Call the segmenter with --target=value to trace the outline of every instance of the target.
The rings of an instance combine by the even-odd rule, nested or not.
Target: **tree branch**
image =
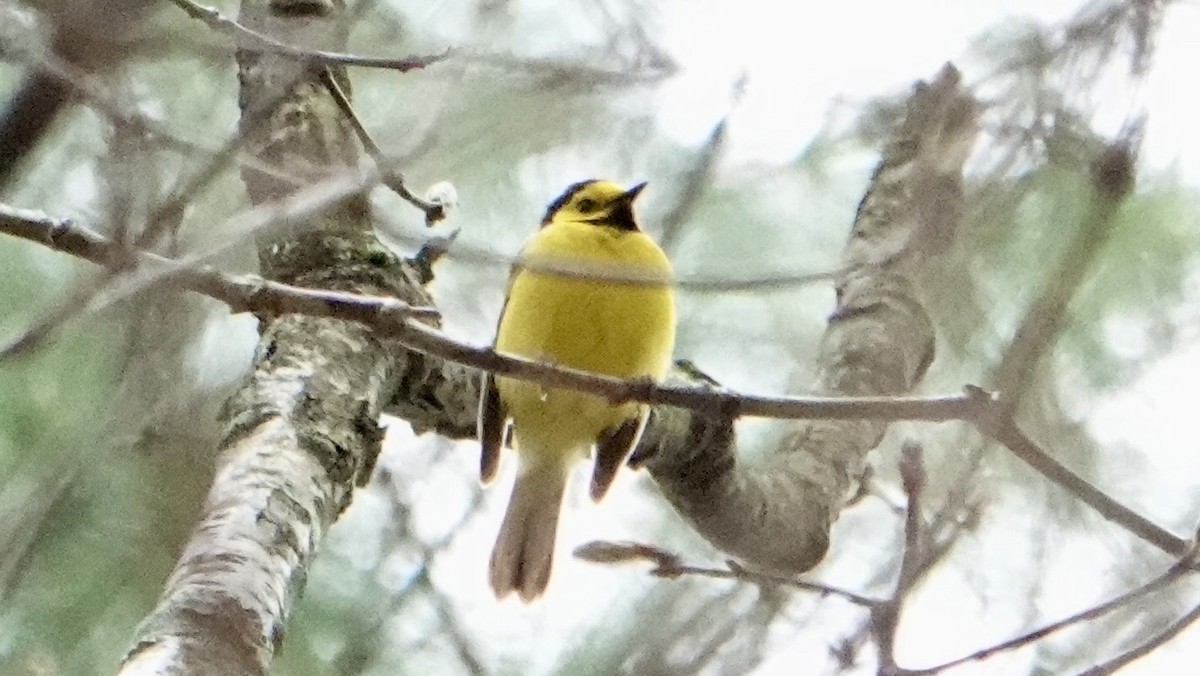
[[[658,577],[669,578],[688,576],[738,580],[758,585],[788,587],[821,595],[838,597],[852,604],[870,609],[885,602],[855,592],[821,583],[761,573],[746,569],[733,562],[728,562],[728,569],[717,569],[685,564],[678,555],[652,545],[630,542],[592,541],[579,546],[573,553],[576,558],[595,563],[610,564],[645,561],[655,564],[650,574]]]
[[[1056,344],[1056,340],[1069,316],[1069,304],[1093,267],[1094,261],[1110,237],[1118,210],[1134,186],[1134,159],[1130,150],[1123,144],[1115,144],[1105,149],[1093,164],[1092,175],[1093,197],[1090,212],[1079,226],[1057,266],[1048,276],[1045,286],[1029,307],[1016,330],[995,376],[995,388],[1001,397],[1014,412],[1026,391],[1036,380],[1032,377],[1043,355]]]
[[[928,230],[954,228],[958,223],[929,216],[956,212],[925,201],[962,199],[960,194],[921,191],[922,185],[957,180],[976,134],[976,103],[960,86],[958,72],[948,65],[932,84],[918,84],[908,103],[908,115],[886,150],[858,211],[837,285],[838,301],[818,353],[817,392],[839,395],[892,395],[908,391],[919,381],[933,356],[933,327],[915,294],[907,270],[926,254],[924,243],[934,240]],[[830,528],[850,487],[861,474],[865,455],[881,441],[887,424],[874,419],[816,420],[797,424],[781,445],[754,463],[738,457],[733,429],[734,411],[689,411],[659,408],[638,452],[666,497],[710,543],[757,568],[793,575],[814,566],[826,553]]]
[[[265,316],[292,313],[358,323],[424,354],[446,360],[465,378],[473,379],[475,370],[596,394],[616,402],[633,401],[734,417],[749,416],[786,419],[972,421],[994,415],[995,402],[985,392],[973,389],[966,394],[919,397],[882,396],[844,397],[761,396],[715,389],[695,381],[681,369],[675,385],[660,385],[640,380],[624,380],[499,353],[490,348],[460,342],[432,327],[408,319],[433,319],[439,314],[431,305],[413,305],[392,297],[328,291],[273,282],[254,275],[229,275],[197,262],[178,260],[139,251],[130,260],[119,245],[92,230],[66,221],[0,204],[0,231],[106,266],[119,262],[145,268],[138,291],[153,281],[185,287],[226,303],[235,312],[248,311]],[[444,408],[442,415],[470,417],[471,422],[451,425],[464,431],[447,435],[456,438],[473,435],[474,411],[479,390],[467,391],[461,413]],[[276,205],[261,205],[261,214],[237,219],[258,230],[261,220],[282,213]],[[410,421],[420,429],[443,426],[422,415]],[[305,211],[287,208],[286,214]]]
[[[253,312],[260,316],[294,314],[341,319],[370,326],[384,321],[380,317],[391,316],[393,321],[409,318],[436,319],[441,315],[433,306],[414,306],[392,297],[375,297],[366,295],[300,287],[267,280],[255,275],[228,275],[206,265],[194,265],[146,252],[138,252],[128,264],[146,269],[147,275],[207,295],[228,305],[233,312]],[[48,246],[53,249],[85,259],[102,266],[112,265],[114,261],[124,260],[128,253],[123,247],[95,232],[63,220],[55,220],[39,213],[14,209],[0,203],[0,231]]]
[[[1107,676],[1116,672],[1125,666],[1151,653],[1175,638],[1194,623],[1200,619],[1200,605],[1198,605],[1159,634],[1133,649],[1113,659],[1093,667],[1083,672],[1080,676]]]
[[[263,674],[283,640],[286,619],[306,577],[317,544],[350,500],[353,490],[371,475],[383,436],[378,417],[412,359],[399,345],[376,334],[363,324],[287,313],[266,323],[248,381],[225,405],[226,430],[216,477],[198,523],[153,613],[144,622],[120,673],[218,673]],[[358,160],[351,131],[316,74],[280,56],[240,54],[242,132],[267,163],[305,181],[320,181],[331,168],[354,168]],[[414,307],[430,305],[415,276],[375,239],[360,190],[342,199],[335,208],[308,216],[308,226],[257,238],[262,274],[285,284],[393,298]],[[241,19],[254,29],[286,41],[318,47],[340,46],[345,34],[343,2],[243,0]],[[293,195],[295,185],[246,169],[243,173],[252,202],[260,204]],[[348,296],[337,296],[341,313],[354,305]]]
[[[304,188],[275,203],[263,204],[230,219],[222,228],[230,237],[220,245],[191,255],[174,265],[151,265],[132,278],[117,274],[136,259],[134,252],[115,245],[104,244],[109,275],[96,291],[89,290],[67,306],[54,313],[0,350],[0,359],[29,350],[66,322],[89,311],[94,312],[149,289],[156,284],[169,281],[172,274],[199,267],[202,262],[234,246],[242,245],[253,235],[267,237],[276,235],[280,226],[304,222],[319,215],[365,190],[373,181],[372,175],[363,175],[353,172],[343,172],[316,184]],[[11,217],[3,221],[13,227],[15,235],[24,232],[31,235],[57,237],[73,245],[79,244],[71,234],[92,239],[96,244],[109,241],[94,233],[78,229],[73,233],[48,232],[36,222],[42,215],[34,215],[30,226],[29,213],[5,207],[5,211]],[[118,279],[126,283],[119,288],[108,288]],[[111,291],[103,298],[97,298],[100,291]]]

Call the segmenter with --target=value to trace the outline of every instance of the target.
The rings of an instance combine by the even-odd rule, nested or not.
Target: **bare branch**
[[[901,451],[900,472],[907,501],[904,532],[905,542],[896,584],[890,599],[871,608],[870,629],[877,642],[880,665],[879,672],[884,675],[891,675],[899,671],[895,659],[895,642],[902,608],[920,576],[930,569],[927,553],[924,549],[925,537],[921,498],[926,482],[921,447],[911,442],[904,444]]]
[[[354,131],[366,151],[383,175],[382,182],[404,199],[424,213],[427,227],[431,227],[445,218],[448,205],[438,201],[429,201],[415,195],[405,183],[402,173],[393,167],[393,163],[388,160],[362,123],[343,89],[330,69],[325,67],[322,72],[321,79]]]
[[[900,471],[907,502],[905,525],[905,547],[898,578],[895,596],[901,598],[908,594],[914,585],[923,566],[922,561],[925,557],[924,547],[927,537],[924,531],[924,524],[922,495],[927,481],[921,447],[913,442],[906,442],[901,449]]]
[[[1151,653],[1175,638],[1198,620],[1200,620],[1200,606],[1197,606],[1152,639],[1132,650],[1114,659],[1086,670],[1080,676],[1107,676],[1116,672],[1123,667]]]
[[[761,273],[736,276],[697,274],[676,275],[668,283],[679,292],[699,294],[730,293],[766,293],[789,290],[833,281],[847,273],[848,269],[838,269],[833,271],[802,273]],[[499,253],[492,249],[457,243],[441,253],[448,259],[492,266],[509,270],[515,265],[523,265],[526,269],[555,274],[573,278],[608,281],[634,285],[645,284],[660,286],[664,283],[660,278],[633,271],[615,269],[611,266],[599,268],[581,263],[564,264],[542,261],[532,264],[523,262],[516,256]],[[398,242],[414,246],[421,246],[428,242],[428,238],[408,235],[389,228],[388,237]]]
[[[230,219],[224,226],[231,237],[220,245],[180,260],[177,265],[158,265],[128,279],[123,286],[111,290],[102,286],[96,291],[111,291],[102,298],[90,293],[61,311],[55,312],[0,350],[0,359],[33,349],[60,327],[72,319],[98,311],[168,281],[181,271],[194,269],[204,261],[246,241],[252,235],[272,236],[278,228],[310,219],[363,191],[373,182],[374,176],[350,172],[304,189],[279,202],[264,204]],[[75,228],[75,234],[92,240],[93,251],[105,254],[104,264],[119,271],[133,260],[133,255],[93,232]],[[13,233],[28,238],[38,238],[59,233],[36,224],[45,217],[12,210],[7,210],[5,222],[15,229]],[[71,244],[63,246],[82,246],[82,242],[71,240]],[[47,245],[46,240],[34,239]]]
[[[103,70],[124,59],[126,50],[122,38],[138,28],[151,0],[113,0],[105,3],[71,3],[60,13],[54,26],[50,51],[67,63],[89,70]],[[35,68],[26,77],[0,116],[0,194],[10,182],[19,163],[38,143],[51,123],[71,100],[72,89],[58,77]]]
[[[749,570],[732,561],[727,562],[728,569],[713,569],[683,563],[678,555],[651,545],[633,542],[592,541],[575,548],[574,557],[590,562],[609,564],[646,561],[656,565],[650,572],[654,576],[665,578],[688,576],[738,580],[762,586],[785,587],[841,598],[855,605],[871,608],[883,602],[851,591],[823,584],[790,577],[766,574]]]
[[[838,304],[819,349],[816,391],[840,395],[899,394],[916,386],[933,357],[933,328],[906,270],[926,254],[929,230],[957,227],[957,222],[931,219],[926,200],[955,200],[953,193],[919,191],[921,186],[958,176],[976,135],[976,104],[960,84],[957,71],[948,65],[932,84],[918,84],[909,102],[909,114],[889,145],[860,206],[843,258],[845,272],[838,277]],[[811,568],[823,557],[828,546],[829,529],[853,483],[861,476],[865,455],[880,442],[887,425],[867,418],[811,421],[797,425],[780,446],[755,463],[737,456],[732,424],[736,410],[683,411],[658,408],[638,452],[669,501],[713,544],[757,569],[789,575]]]
[[[997,418],[980,418],[975,421],[980,430],[1000,443],[1018,458],[1098,512],[1101,516],[1172,556],[1181,557],[1188,551],[1189,541],[1173,534],[1136,513],[1101,491],[1049,455],[1026,435],[1006,413]]]
[[[1064,252],[1057,268],[1048,275],[1046,286],[1030,306],[1019,324],[995,376],[997,392],[1014,410],[1027,389],[1034,381],[1033,374],[1043,354],[1051,348],[1069,317],[1068,306],[1082,284],[1096,257],[1108,240],[1119,208],[1133,188],[1135,159],[1132,150],[1119,144],[1108,147],[1094,163],[1092,181],[1094,197],[1089,213]]]
[[[8,605],[10,597],[28,567],[30,555],[50,513],[61,504],[78,477],[78,470],[66,470],[50,473],[34,482],[18,481],[8,481],[0,485],[0,503],[7,507],[4,522],[0,527],[0,603]]]
[[[669,62],[653,61],[649,63],[636,63],[624,68],[604,68],[582,59],[572,61],[562,59],[527,57],[505,54],[465,51],[455,53],[454,65],[491,67],[507,74],[536,78],[545,86],[570,86],[583,89],[591,88],[654,84],[673,76],[677,69],[676,64]]]
[[[325,65],[355,66],[395,70],[402,73],[427,67],[444,60],[451,55],[450,48],[437,55],[413,55],[402,57],[372,57],[300,47],[280,41],[226,17],[214,8],[203,6],[189,0],[169,0],[192,18],[201,21],[214,31],[230,38],[240,50],[269,52]]]
[[[193,266],[151,253],[138,253],[131,263],[149,270],[151,276],[202,293],[225,303],[235,312],[251,311],[260,316],[267,317],[290,313],[342,319],[368,325],[380,323],[380,317],[430,319],[440,318],[440,313],[431,306],[413,306],[396,299],[300,287],[270,281],[255,275],[232,276],[203,265]],[[13,209],[0,203],[0,231],[47,245],[51,248],[83,258],[100,265],[107,265],[123,252],[119,246],[95,232],[63,220],[56,221],[42,215]],[[0,359],[8,355],[8,351],[0,351]]]
[[[675,200],[673,206],[662,219],[659,242],[664,251],[671,254],[682,232],[682,226],[691,216],[700,202],[711,181],[714,170],[723,153],[726,143],[727,132],[732,112],[738,105],[744,93],[746,77],[743,73],[733,88],[730,105],[731,111],[715,125],[695,161],[694,165],[685,176],[683,186]]]

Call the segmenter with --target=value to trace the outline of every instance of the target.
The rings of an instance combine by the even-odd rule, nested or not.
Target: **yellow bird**
[[[590,180],[573,184],[549,206],[539,231],[527,242],[512,275],[495,342],[498,352],[621,378],[649,377],[660,381],[669,366],[674,344],[676,317],[667,256],[638,226],[631,206],[646,183],[627,189],[608,181]],[[515,486],[490,561],[490,584],[499,599],[515,590],[526,603],[543,594],[550,576],[559,513],[570,469],[596,447],[590,494],[597,501],[603,497],[641,436],[649,409],[636,403],[613,404],[596,396],[488,375],[484,379],[480,408],[481,476],[485,483],[495,477],[509,419],[519,462]]]

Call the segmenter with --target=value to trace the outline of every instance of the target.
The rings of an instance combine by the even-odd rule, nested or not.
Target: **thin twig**
[[[1111,660],[1091,668],[1081,674],[1081,676],[1107,676],[1138,659],[1156,650],[1163,645],[1172,640],[1198,620],[1200,620],[1200,606],[1196,606],[1186,614],[1161,633],[1139,646]]]
[[[1190,542],[1171,533],[1129,509],[1072,471],[1049,455],[1028,437],[1004,412],[999,419],[991,419],[986,416],[972,420],[979,429],[990,436],[1035,470],[1076,497],[1099,513],[1102,517],[1118,525],[1143,540],[1176,557],[1182,556],[1187,552]]]
[[[998,644],[974,652],[968,655],[931,667],[919,669],[906,669],[899,672],[905,676],[924,676],[940,672],[969,662],[982,660],[1003,652],[1014,650],[1043,639],[1052,634],[1076,624],[1101,617],[1159,590],[1164,588],[1194,570],[1194,553],[1189,553],[1161,574],[1143,585],[1115,597],[1103,603]],[[1098,671],[1094,673],[1111,673]]]
[[[34,483],[26,485],[24,481],[7,481],[0,485],[0,498],[8,505],[12,505],[8,491],[18,491],[24,494],[18,502],[7,510],[4,523],[0,528],[0,604],[8,604],[12,592],[19,587],[22,577],[30,570],[29,561],[38,539],[44,532],[45,525],[52,511],[59,507],[78,477],[81,465],[62,468],[58,471],[44,476]]]
[[[206,265],[192,265],[144,251],[136,255],[132,261],[138,269],[150,271],[150,276],[199,292],[226,303],[234,312],[251,311],[265,316],[292,313],[337,318],[369,324],[381,317],[430,319],[440,316],[436,308],[410,305],[394,298],[379,297],[300,287],[270,281],[255,275],[228,275]],[[0,205],[0,230],[88,260],[102,266],[108,265],[113,255],[123,253],[119,245],[97,233],[62,220],[57,221],[40,214],[13,209]],[[15,355],[28,339],[23,337],[0,351],[0,360]]]
[[[283,100],[292,95],[294,88],[310,76],[306,69],[299,69],[290,76],[290,81],[278,84],[275,95],[255,103],[243,112],[241,131],[230,138],[208,164],[172,190],[166,199],[152,211],[145,228],[135,241],[138,248],[152,248],[159,238],[181,220],[184,209],[192,198],[217,178],[225,167],[240,158],[241,153],[257,134],[253,133],[262,125],[270,123],[270,116],[262,113],[275,109]],[[309,181],[293,176],[279,168],[271,165],[256,155],[241,160],[242,164],[264,175],[296,188],[305,186]]]
[[[544,86],[564,86],[569,85],[582,89],[597,87],[641,85],[657,83],[673,75],[678,70],[674,63],[637,64],[625,69],[600,68],[583,59],[572,61],[550,58],[525,57],[508,54],[463,51],[455,53],[453,63],[465,66],[481,66],[495,68],[510,74],[517,74],[541,78]]]
[[[746,76],[743,72],[736,82],[731,93],[730,110],[714,127],[710,133],[693,166],[685,176],[682,187],[671,208],[662,220],[661,227],[660,246],[670,254],[681,236],[684,223],[692,216],[712,180],[713,172],[724,151],[731,116],[743,97],[746,84]]]
[[[616,402],[633,401],[691,409],[733,418],[745,416],[794,419],[920,420],[929,422],[968,421],[1003,444],[1045,476],[1083,500],[1108,519],[1173,556],[1182,556],[1189,543],[1126,507],[1065,468],[1032,442],[1012,421],[1009,410],[988,393],[973,387],[963,394],[921,397],[766,397],[707,388],[658,385],[649,380],[624,380],[497,353],[489,347],[472,346],[452,339],[437,329],[387,313],[366,316],[343,313],[338,306],[325,306],[321,315],[362,322],[418,351],[503,376],[595,394]],[[270,209],[250,219],[250,228],[262,228],[277,219],[295,218],[288,209]],[[10,219],[0,219],[0,230],[16,233]],[[308,210],[326,202],[309,197]],[[142,285],[139,290],[166,274],[159,274]],[[46,243],[37,233],[31,238]],[[258,308],[247,302],[245,309]]]
[[[670,281],[638,271],[615,269],[611,266],[597,267],[575,262],[569,264],[540,261],[536,263],[522,263],[519,257],[499,253],[491,249],[457,242],[442,254],[448,259],[497,267],[509,271],[515,265],[521,265],[532,271],[544,272],[575,278],[637,285],[670,286],[679,292],[699,294],[726,293],[765,293],[786,291],[831,281],[846,273],[845,269],[822,272],[767,274],[739,276],[721,276],[701,273],[676,275]],[[385,237],[400,244],[422,246],[430,240],[426,237],[406,234],[389,228]]]
[[[230,38],[239,49],[274,53],[297,57],[326,65],[341,65],[388,69],[406,72],[416,69],[421,69],[444,60],[452,53],[450,49],[435,55],[411,55],[403,57],[372,57],[343,53],[309,49],[286,44],[242,25],[224,16],[216,9],[202,6],[189,0],[169,0],[190,16],[203,22],[216,32],[223,34]]]
[[[368,155],[372,158],[382,175],[381,182],[424,213],[427,227],[431,227],[446,217],[446,205],[438,202],[426,200],[418,196],[407,187],[403,175],[384,154],[360,120],[349,99],[330,69],[327,67],[322,70],[321,77],[323,83],[358,137]]]
[[[134,245],[140,249],[150,249],[155,247],[161,237],[167,232],[177,233],[187,206],[203,190],[217,178],[228,165],[236,161],[246,143],[246,137],[238,133],[226,143],[201,169],[184,180],[177,183],[167,196],[152,210],[147,218],[145,227],[134,240]],[[253,163],[255,169],[261,170],[266,169],[271,170],[273,175],[284,180],[290,179],[281,172],[268,167],[256,159]]]
[[[573,551],[576,558],[595,563],[611,564],[643,561],[655,564],[650,574],[658,577],[673,578],[687,575],[720,579],[740,580],[760,585],[788,587],[827,596],[837,596],[855,605],[871,608],[882,602],[849,590],[794,578],[768,574],[748,569],[732,561],[727,561],[728,569],[716,569],[684,564],[678,555],[653,545],[631,542],[592,541],[579,546]]]
[[[905,550],[902,557],[896,590],[896,598],[904,597],[911,589],[923,558],[925,538],[922,510],[922,496],[926,483],[926,477],[921,448],[918,444],[910,441],[904,444],[901,450],[900,471],[903,486],[907,499],[907,505],[905,521]]]

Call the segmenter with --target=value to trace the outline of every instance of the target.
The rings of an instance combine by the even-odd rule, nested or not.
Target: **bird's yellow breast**
[[[649,376],[660,380],[667,372],[674,344],[675,311],[670,283],[671,267],[664,253],[645,233],[577,222],[555,222],[544,227],[529,242],[520,256],[524,267],[514,275],[496,339],[497,351],[621,378]],[[503,404],[511,416],[519,450],[585,451],[602,431],[637,413],[637,404],[613,406],[594,396],[500,378],[497,384]],[[589,278],[593,276],[627,276],[635,281]],[[539,266],[551,267],[551,271],[538,270]]]

